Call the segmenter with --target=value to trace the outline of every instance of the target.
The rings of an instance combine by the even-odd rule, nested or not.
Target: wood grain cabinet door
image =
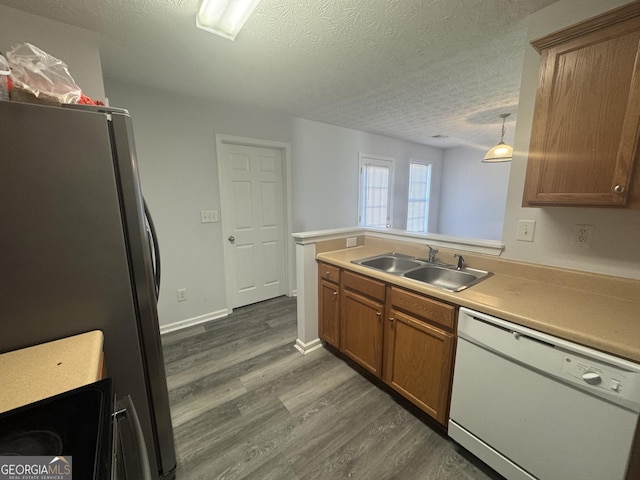
[[[323,340],[337,348],[340,348],[340,332],[339,328],[340,322],[340,286],[320,278],[319,287],[320,296],[319,301],[319,337]]]
[[[389,324],[386,332],[388,336],[386,344],[385,381],[391,386],[444,426],[447,421],[451,387],[452,363],[454,344],[454,335],[404,313],[391,309],[387,320]]]
[[[614,206],[640,208],[640,194],[638,182],[638,137],[640,130],[640,5],[636,1],[630,6],[626,6],[533,42],[533,46],[541,53],[541,66],[531,136],[523,200],[523,206],[565,205],[588,206]]]
[[[384,305],[380,302],[370,299],[347,290],[342,290],[341,339],[341,351],[351,359],[378,377],[381,377],[382,361],[383,317]]]

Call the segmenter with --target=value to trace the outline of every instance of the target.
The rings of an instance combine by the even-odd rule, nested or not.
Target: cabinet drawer
[[[345,270],[343,273],[343,286],[344,288],[381,301],[384,301],[385,295],[385,283]]]
[[[399,288],[391,287],[391,303],[394,308],[403,311],[432,323],[445,327],[450,330],[454,330],[455,314],[455,307]]]
[[[340,283],[340,269],[332,265],[320,262],[318,262],[318,269],[319,277],[325,280],[338,284]]]

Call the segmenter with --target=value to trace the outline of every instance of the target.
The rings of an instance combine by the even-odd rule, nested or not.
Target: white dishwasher
[[[621,480],[625,477],[640,407],[640,365],[477,312],[461,307],[458,326],[459,337],[457,346],[449,424],[449,436],[509,480],[531,479],[548,480]]]

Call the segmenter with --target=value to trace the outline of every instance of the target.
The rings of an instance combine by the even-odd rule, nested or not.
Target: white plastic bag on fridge
[[[24,43],[13,46],[11,50],[5,53],[10,66],[14,92],[21,89],[30,93],[37,98],[42,98],[48,100],[54,100],[60,103],[77,103],[81,96],[81,90],[69,73],[67,65],[62,61],[50,55],[30,43]]]

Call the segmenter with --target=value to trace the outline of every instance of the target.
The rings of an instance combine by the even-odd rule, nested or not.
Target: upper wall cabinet
[[[640,131],[640,1],[627,5],[532,42],[541,55],[540,73],[533,120],[523,199],[523,206],[587,206],[640,208],[640,167],[638,142]]]

